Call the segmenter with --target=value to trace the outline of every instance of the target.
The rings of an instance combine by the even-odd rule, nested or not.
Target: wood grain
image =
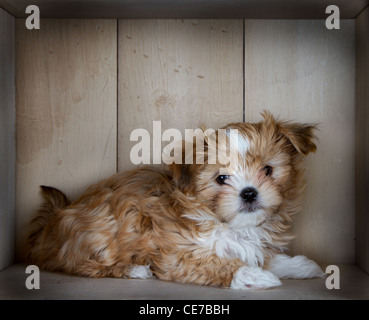
[[[215,129],[232,121],[242,121],[243,111],[243,24],[241,20],[119,20],[119,72],[118,117],[119,121],[118,136],[118,161],[119,171],[134,167],[130,159],[130,150],[137,142],[130,142],[130,133],[137,128],[147,129],[152,135],[153,120],[160,120],[162,129],[173,128],[180,130],[184,138],[184,129],[192,129],[204,124],[208,127]]]
[[[116,21],[110,20],[41,20],[41,30],[26,30],[24,20],[18,19],[16,25],[16,42],[17,134],[17,199],[16,203],[17,221],[17,250],[19,259],[23,257],[24,244],[30,220],[34,215],[34,211],[40,204],[39,185],[49,185],[60,189],[73,199],[90,184],[116,172],[116,91],[117,81],[116,32],[117,28]]]
[[[369,7],[356,19],[356,261],[359,267],[369,274],[369,185],[369,130],[368,126],[369,122],[369,38]]]
[[[8,266],[13,262],[14,256],[15,228],[15,160],[16,156],[15,141],[15,62],[14,58],[15,54],[15,31],[14,33],[15,20],[12,16],[0,8],[0,180],[1,182],[0,193],[0,271]]]
[[[354,253],[355,219],[355,53],[355,26],[353,20],[341,21],[341,30],[326,30],[324,20],[308,21],[299,21],[295,20],[285,21],[250,20],[245,23],[245,107],[246,122],[260,120],[259,112],[264,109],[268,109],[282,118],[303,122],[319,123],[318,139],[318,149],[315,155],[309,155],[305,160],[307,179],[307,188],[302,213],[296,217],[294,232],[297,236],[292,245],[292,254],[304,254],[322,263],[353,263],[355,259]]]

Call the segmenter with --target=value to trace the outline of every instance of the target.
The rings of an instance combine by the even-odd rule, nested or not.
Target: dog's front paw
[[[270,264],[268,268],[271,272],[277,276],[282,279],[292,278],[293,279],[299,279],[316,278],[323,277],[326,275],[319,266],[318,264],[304,256],[301,255],[292,257],[282,254],[273,257]]]
[[[265,289],[273,287],[280,286],[281,284],[280,280],[272,273],[268,271],[264,270],[259,267],[249,267],[245,266],[238,269],[238,270],[234,275],[233,279],[231,283],[230,288],[235,289],[243,289],[247,290],[254,289]]]

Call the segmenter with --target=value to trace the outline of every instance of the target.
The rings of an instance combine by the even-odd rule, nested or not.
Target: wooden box
[[[55,186],[74,199],[90,184],[120,171],[133,167],[128,154],[135,143],[130,141],[130,133],[137,128],[145,128],[151,133],[154,120],[161,120],[162,131],[168,128],[196,128],[203,123],[214,129],[234,121],[259,121],[261,110],[269,110],[282,118],[319,124],[317,153],[306,158],[307,189],[302,212],[295,219],[294,231],[297,235],[291,246],[291,254],[303,254],[323,265],[338,265],[347,286],[333,292],[325,288],[323,279],[304,282],[290,280],[276,292],[284,297],[353,298],[369,298],[369,173],[369,10],[367,0],[336,1],[340,14],[340,29],[328,29],[326,7],[334,3],[324,0],[278,1],[196,0],[120,1],[64,1],[36,0],[31,3],[40,8],[40,29],[27,29],[26,24],[28,0],[0,1],[0,209],[0,282],[10,278],[17,282],[17,292],[8,295],[0,286],[0,298],[58,298],[45,289],[34,293],[25,288],[24,244],[30,221],[41,201],[39,185]],[[190,293],[178,285],[161,283],[160,288],[166,292],[161,298],[172,298],[177,291],[180,298],[210,297],[207,289],[190,286]],[[119,298],[157,297],[156,292],[130,295],[123,290]],[[218,298],[254,297],[220,290]],[[54,279],[66,275],[46,273],[46,288]],[[94,298],[85,287],[76,297]],[[274,298],[273,291],[257,298]],[[127,281],[134,292],[137,282]],[[79,279],[72,278],[80,289]]]

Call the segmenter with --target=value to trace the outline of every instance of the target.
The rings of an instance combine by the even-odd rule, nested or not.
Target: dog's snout
[[[252,202],[256,200],[258,193],[256,189],[252,187],[247,187],[242,190],[240,194],[241,198],[243,198],[245,202],[251,203]]]

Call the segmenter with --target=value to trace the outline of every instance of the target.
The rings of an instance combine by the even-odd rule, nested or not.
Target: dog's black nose
[[[256,189],[252,187],[246,187],[248,188],[244,188],[241,192],[240,195],[244,200],[246,202],[251,203],[256,200],[258,193]]]

